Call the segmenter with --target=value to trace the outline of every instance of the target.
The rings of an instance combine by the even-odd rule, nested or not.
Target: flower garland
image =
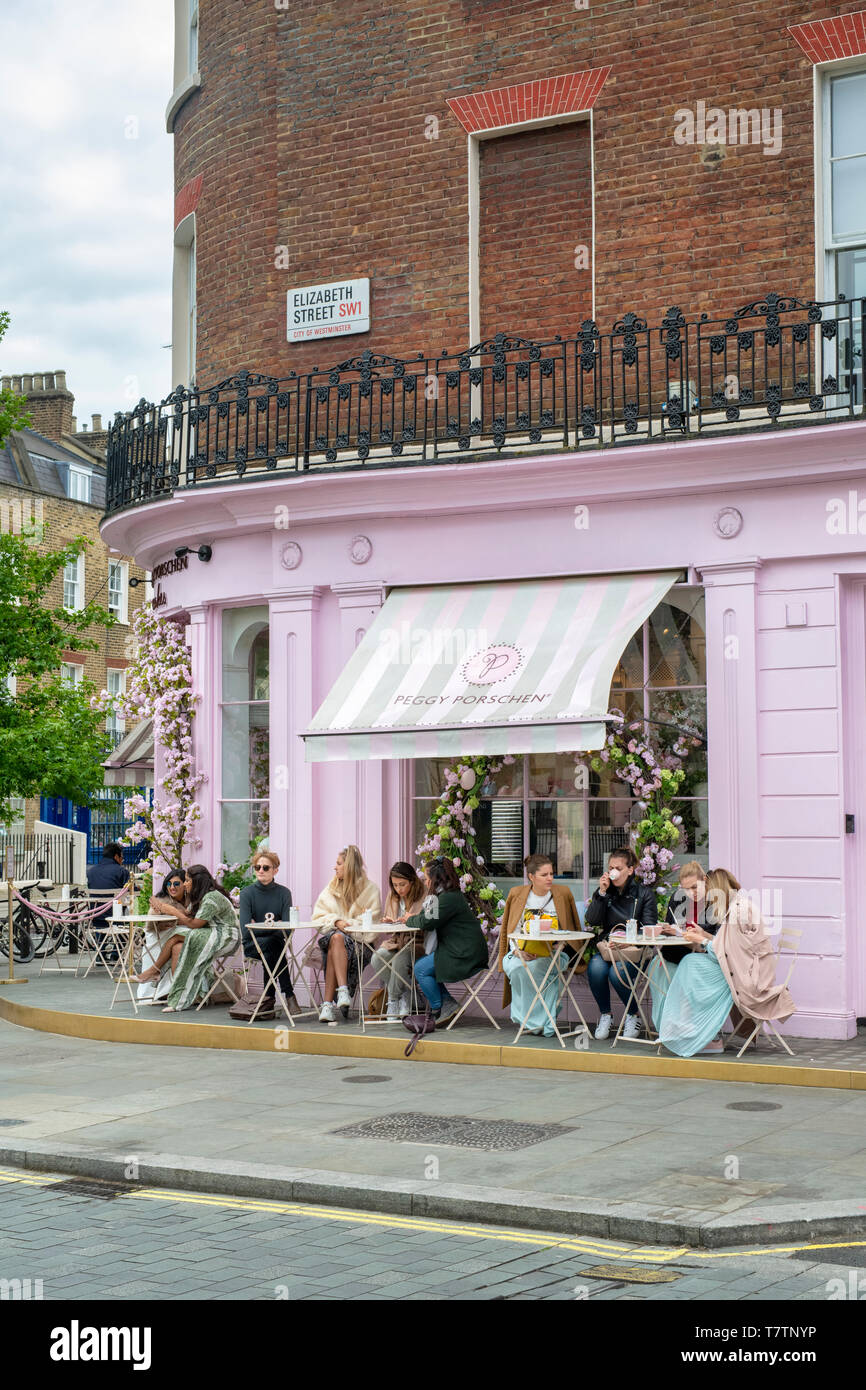
[[[104,690],[93,702],[96,707],[108,710],[129,721],[153,720],[154,745],[161,750],[166,770],[158,785],[164,797],[149,807],[144,797],[137,793],[123,801],[125,813],[136,818],[120,842],[133,845],[148,839],[151,850],[140,866],[150,870],[157,858],[169,866],[183,864],[186,852],[199,848],[203,842],[195,835],[195,826],[202,813],[195,797],[206,779],[205,773],[196,773],[192,753],[192,721],[199,696],[193,692],[190,654],[183,627],[173,620],[158,617],[149,604],[138,609],[133,621],[133,634],[138,643],[135,657],[127,672],[127,691],[113,696]]]
[[[700,747],[703,741],[697,729],[678,730],[669,748],[652,743],[642,721],[633,721],[626,725],[622,711],[611,710],[616,723],[609,725],[604,747],[590,761],[590,765],[597,774],[608,764],[619,779],[630,786],[636,798],[636,807],[644,814],[631,830],[632,846],[639,860],[636,875],[643,883],[656,886],[656,892],[661,895],[668,893],[674,858],[682,839],[683,817],[673,812],[671,804],[677,796],[687,775],[682,765],[692,747]],[[583,763],[586,756],[580,753],[576,760]]]
[[[478,849],[472,815],[480,803],[476,788],[487,776],[516,761],[511,755],[500,758],[480,757],[462,760],[454,766],[445,768],[445,787],[425,827],[425,838],[415,851],[425,867],[437,855],[447,856],[458,871],[460,886],[489,935],[498,932],[500,917],[504,909],[505,897],[495,883],[487,879],[483,872],[485,861]]]

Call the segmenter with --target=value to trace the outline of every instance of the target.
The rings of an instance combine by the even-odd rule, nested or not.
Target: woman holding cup
[[[511,1019],[530,1033],[554,1036],[550,1016],[556,1017],[561,998],[562,981],[559,970],[550,968],[550,946],[534,938],[535,928],[545,918],[548,926],[571,932],[581,931],[573,894],[567,886],[554,883],[554,862],[547,856],[536,852],[523,860],[530,885],[512,888],[507,898],[500,926],[499,970],[504,973],[503,1005],[511,1004]],[[534,935],[518,938],[511,947],[508,940],[522,925]],[[544,1004],[540,1003],[532,986],[530,975],[539,987],[548,976],[542,994]]]
[[[594,1035],[599,1041],[609,1038],[612,1022],[610,990],[611,983],[629,1011],[622,1031],[625,1039],[637,1039],[639,1032],[639,1016],[635,999],[628,1003],[636,973],[632,964],[637,958],[638,948],[612,946],[608,938],[615,928],[624,928],[630,920],[635,920],[639,927],[655,927],[658,921],[657,904],[653,889],[634,878],[638,861],[631,847],[625,846],[610,852],[607,871],[600,878],[598,887],[589,902],[585,916],[586,927],[600,928],[597,937],[599,954],[592,956],[586,976],[601,1016]]]

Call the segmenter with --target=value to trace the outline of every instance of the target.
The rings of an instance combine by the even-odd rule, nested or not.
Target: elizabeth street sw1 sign
[[[288,290],[287,296],[287,338],[290,343],[370,331],[369,278],[364,278]]]

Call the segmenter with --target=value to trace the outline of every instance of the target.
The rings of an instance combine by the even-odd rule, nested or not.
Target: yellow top
[[[521,949],[534,956],[546,957],[550,955],[550,947],[541,940],[521,938],[516,941],[517,948]],[[524,926],[536,923],[550,923],[552,930],[556,930],[558,926],[558,920],[554,912],[536,912],[526,909],[523,915]]]

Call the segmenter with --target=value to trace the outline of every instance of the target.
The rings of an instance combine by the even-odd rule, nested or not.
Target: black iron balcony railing
[[[142,401],[131,413],[116,416],[108,434],[107,513],[201,484],[257,479],[278,473],[359,467],[406,466],[557,450],[570,452],[851,419],[863,414],[863,345],[866,340],[866,299],[816,303],[771,294],[723,319],[688,320],[672,307],[657,327],[628,312],[604,335],[592,320],[583,323],[576,337],[537,342],[502,334],[462,352],[403,359],[366,353],[329,368],[280,379],[244,372],[211,388],[178,388],[159,406]]]

